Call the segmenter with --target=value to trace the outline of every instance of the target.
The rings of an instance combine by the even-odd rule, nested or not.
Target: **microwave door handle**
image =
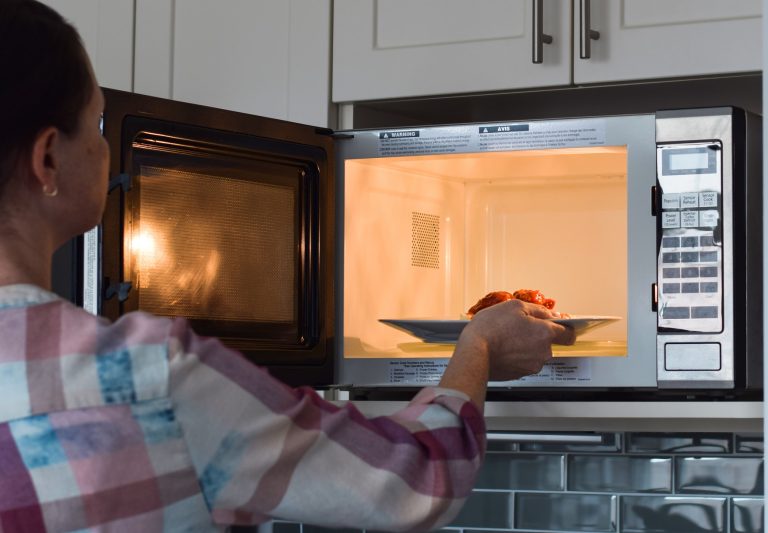
[[[532,0],[532,14],[533,32],[532,30],[533,39],[532,62],[535,64],[541,64],[543,61],[543,44],[551,44],[553,41],[553,36],[543,33],[543,0]]]
[[[603,444],[603,436],[591,434],[549,434],[508,432],[502,433],[493,432],[495,433],[487,433],[487,440],[501,442],[536,443],[554,443],[577,444]]]
[[[591,29],[591,0],[580,0],[580,59],[591,59],[591,40],[599,40],[600,34],[598,31]]]

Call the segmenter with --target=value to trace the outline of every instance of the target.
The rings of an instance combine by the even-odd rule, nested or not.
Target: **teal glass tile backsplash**
[[[742,494],[762,495],[764,491],[763,468],[763,457],[677,457],[676,462],[676,488],[678,493]]]
[[[762,533],[765,531],[764,526],[764,498],[733,498],[731,501],[732,506],[731,511],[731,533]]]
[[[441,533],[468,533],[765,533],[763,516],[764,442],[762,433],[679,433],[617,432],[601,434],[600,444],[530,443],[490,443],[484,464],[471,495],[457,517]],[[272,533],[328,533],[324,530],[292,524],[283,524]],[[375,533],[355,529],[333,531],[337,533]]]
[[[690,498],[673,496],[663,497],[641,496],[622,496],[621,501],[621,509],[622,533],[727,533],[725,520],[726,512],[726,498]]]
[[[558,454],[548,455],[504,453],[495,453],[489,452],[486,456],[486,460],[475,484],[477,489],[506,489],[512,485],[520,489],[530,489],[560,491],[564,489],[564,457]]]
[[[608,495],[580,494],[576,493],[517,493],[515,501],[515,525],[520,529],[530,529],[550,531],[601,532],[616,532],[615,511],[615,497]]]
[[[569,457],[568,472],[568,489],[572,491],[627,492],[672,492],[672,465],[673,459],[669,457],[640,457],[613,455],[573,455]]]
[[[731,453],[733,438],[731,434],[723,433],[683,433],[679,434],[669,433],[628,433],[626,437],[627,443],[627,452],[634,453]]]
[[[514,493],[508,492],[492,492],[479,490],[472,493],[461,511],[450,526],[461,527],[506,528],[513,528],[513,503]]]
[[[735,445],[737,453],[764,453],[764,443],[762,434],[737,434],[735,437]]]

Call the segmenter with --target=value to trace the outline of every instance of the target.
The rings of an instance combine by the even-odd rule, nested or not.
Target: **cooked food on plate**
[[[545,297],[539,290],[521,289],[511,293],[504,291],[494,291],[487,294],[468,310],[466,314],[468,318],[472,318],[476,313],[483,309],[508,300],[516,299],[544,306],[548,309],[552,310],[556,304],[555,300]]]

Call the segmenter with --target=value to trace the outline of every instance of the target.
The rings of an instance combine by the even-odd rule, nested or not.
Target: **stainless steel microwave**
[[[72,300],[112,319],[134,309],[187,317],[202,335],[216,335],[289,383],[387,392],[438,382],[471,306],[488,291],[538,290],[556,301],[555,309],[569,314],[580,335],[574,346],[555,348],[555,359],[536,376],[491,385],[492,394],[646,394],[672,393],[732,396],[762,394],[762,198],[761,118],[733,107],[659,111],[654,114],[516,121],[339,132],[108,90],[103,132],[112,146],[112,188],[103,223],[71,246]]]

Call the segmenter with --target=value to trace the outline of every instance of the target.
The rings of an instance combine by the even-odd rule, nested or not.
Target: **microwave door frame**
[[[440,135],[456,138],[461,135],[472,137],[468,147],[451,149],[451,153],[466,153],[491,150],[478,150],[476,144],[480,126],[502,128],[536,124],[542,129],[555,128],[597,129],[600,134],[596,140],[573,143],[567,146],[627,146],[628,242],[627,272],[628,278],[627,356],[575,358],[562,359],[581,360],[591,377],[589,381],[577,384],[558,382],[490,382],[490,390],[504,390],[513,389],[517,392],[554,389],[560,392],[586,390],[657,390],[656,314],[651,305],[650,288],[656,280],[656,257],[655,252],[656,222],[649,202],[645,202],[656,179],[655,115],[651,114],[523,121],[512,121],[419,127],[381,128],[338,132],[343,138],[337,146],[337,200],[339,207],[336,222],[337,271],[336,276],[337,295],[336,320],[337,351],[341,381],[351,388],[360,390],[382,388],[396,389],[435,385],[435,381],[392,383],[390,377],[401,358],[344,358],[344,229],[345,220],[344,203],[345,162],[349,160],[383,157],[383,145],[393,132],[421,140]],[[395,155],[420,155],[419,149],[414,147],[410,154],[406,149]],[[433,360],[439,365],[447,365],[448,358]],[[430,374],[439,375],[439,369]]]
[[[297,149],[297,157],[311,161],[317,166],[316,190],[318,210],[314,215],[318,222],[314,229],[317,234],[317,250],[311,251],[318,258],[314,281],[318,300],[309,310],[299,309],[299,314],[311,312],[318,329],[318,342],[308,350],[313,353],[308,364],[300,349],[276,350],[285,356],[285,364],[271,361],[265,364],[253,361],[290,385],[306,385],[318,388],[332,387],[337,381],[334,348],[334,310],[333,294],[334,248],[333,217],[335,206],[333,181],[335,158],[332,132],[324,128],[251,115],[104,88],[106,103],[104,117],[104,135],[111,149],[110,176],[118,186],[123,183],[116,178],[131,172],[125,150],[131,141],[125,139],[125,119],[130,116],[164,121],[181,129],[187,126],[221,132],[225,135],[241,135],[251,137],[263,151],[275,146],[287,153]],[[114,187],[108,195],[104,219],[99,227],[98,275],[96,280],[100,303],[100,313],[113,320],[122,315],[131,296],[129,290],[122,299],[116,291],[124,281],[123,260],[124,213],[127,191],[125,185]],[[113,250],[104,254],[105,248]]]

